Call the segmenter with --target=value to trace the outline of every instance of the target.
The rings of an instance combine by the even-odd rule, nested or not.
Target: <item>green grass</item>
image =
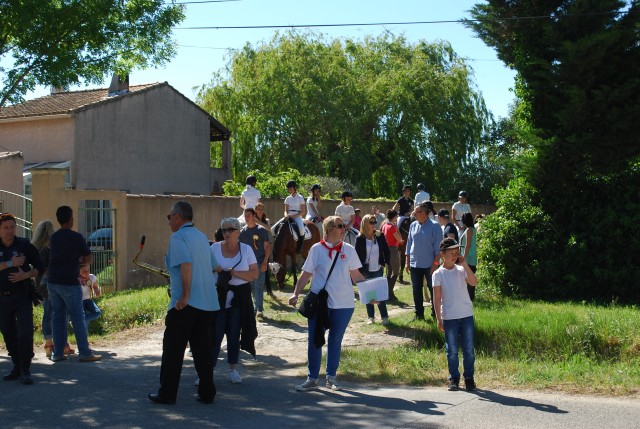
[[[476,353],[476,380],[481,388],[502,387],[524,389],[542,389],[576,393],[610,395],[640,395],[640,314],[636,307],[600,306],[583,303],[550,303],[510,300],[480,295],[474,304],[476,327],[475,347]],[[375,347],[349,347],[344,349],[340,369],[340,376],[353,381],[377,383],[398,383],[416,385],[444,385],[448,376],[443,336],[431,321],[413,322],[411,286],[405,285],[397,292],[398,300],[388,304],[391,315],[391,324],[387,329],[380,324],[366,325],[366,308],[358,303],[350,327],[356,334],[376,334],[382,344]],[[165,287],[154,287],[104,295],[97,300],[104,316],[91,324],[90,334],[94,338],[108,339],[109,335],[137,326],[157,322],[165,316],[168,299]],[[265,296],[265,313],[270,324],[286,328],[293,325],[306,326],[306,321],[287,302],[293,288],[289,281],[284,292],[277,292],[275,297]],[[36,307],[34,317],[37,327],[36,342],[41,345],[40,326],[42,307]],[[385,336],[396,336],[410,339],[401,345],[385,340]]]

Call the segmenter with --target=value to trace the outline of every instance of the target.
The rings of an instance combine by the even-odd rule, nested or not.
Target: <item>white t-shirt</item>
[[[355,209],[350,205],[345,205],[343,201],[336,207],[335,211],[335,215],[339,216],[347,226],[351,226],[351,216],[355,216]]]
[[[286,205],[288,205],[288,214],[293,215],[301,213],[302,207],[305,203],[304,198],[300,195],[296,193],[295,195],[290,195],[285,198],[284,203]]]
[[[466,279],[467,277],[465,269],[460,265],[456,265],[451,269],[447,269],[442,266],[437,269],[432,275],[433,287],[441,287],[442,299],[441,315],[443,320],[449,320],[465,318],[473,315],[473,308],[467,288]]]
[[[336,250],[333,251],[330,259],[329,254],[329,250],[320,243],[316,243],[311,248],[302,268],[302,270],[312,274],[311,287],[311,291],[318,293],[327,282],[326,289],[329,295],[328,302],[328,307],[333,309],[348,308],[355,308],[354,299],[355,297],[349,270],[356,270],[362,266],[356,252],[354,247],[344,242],[342,248],[328,282],[326,280],[334,258],[336,258]]]
[[[320,215],[317,207],[318,201],[314,201],[312,196],[308,197],[306,201],[307,207],[307,212],[306,219],[310,220],[314,218],[315,217],[319,217]]]
[[[216,260],[223,271],[227,271],[235,266],[234,271],[249,271],[249,266],[252,264],[257,264],[257,260],[251,247],[243,243],[240,243],[240,247],[241,261],[240,259],[240,255],[237,254],[233,257],[227,258],[222,255],[221,242],[216,242],[211,245],[211,250]],[[233,276],[229,282],[230,285],[239,285],[247,283],[247,281]],[[240,264],[236,265],[240,260]]]
[[[260,192],[255,188],[250,185],[247,185],[246,189],[241,193],[241,197],[244,198],[245,203],[244,208],[254,208],[259,201],[261,197]]]
[[[379,255],[380,251],[379,246],[375,240],[365,239],[366,253],[365,262],[368,262],[369,266],[368,267],[369,272],[375,272],[380,269],[379,260]]]
[[[459,227],[461,224],[461,219],[463,214],[471,212],[470,204],[466,203],[462,203],[458,202],[453,203],[452,210],[456,210],[456,218],[455,216],[456,223]]]
[[[89,274],[89,278],[88,281],[84,281],[83,279],[79,279],[81,284],[82,292],[82,300],[91,299],[91,291],[93,287],[97,280],[96,276],[93,274]]]
[[[414,207],[416,207],[423,202],[431,200],[430,199],[430,195],[428,192],[424,191],[420,191],[415,195],[414,202]]]

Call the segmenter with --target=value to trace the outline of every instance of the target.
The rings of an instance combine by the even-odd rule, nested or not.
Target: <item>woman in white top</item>
[[[224,240],[211,244],[211,250],[219,265],[217,269],[218,275],[217,285],[221,308],[216,314],[216,327],[214,347],[214,368],[219,354],[223,337],[227,335],[227,355],[229,366],[229,378],[232,383],[241,383],[242,379],[236,368],[239,358],[240,347],[255,355],[254,341],[257,336],[257,331],[251,296],[251,281],[257,280],[259,272],[255,255],[250,246],[239,242],[240,226],[238,218],[225,218],[220,222]]]
[[[351,205],[353,198],[353,194],[349,191],[344,191],[341,196],[342,202],[335,208],[335,214],[341,218],[345,226],[345,241],[353,245],[355,243],[355,239],[359,232],[353,225],[355,218],[355,209]]]
[[[307,199],[307,212],[306,219],[311,221],[315,223],[322,222],[323,218],[320,214],[319,210],[321,203],[321,199],[320,195],[321,191],[321,186],[318,184],[313,184],[311,188],[310,195]]]
[[[284,199],[285,210],[284,212],[285,218],[296,223],[299,232],[297,244],[297,250],[300,254],[304,241],[304,227],[303,220],[306,214],[306,206],[304,198],[297,193],[297,185],[295,181],[291,180],[286,183],[287,190],[291,194]]]
[[[243,210],[247,208],[255,208],[255,205],[260,201],[261,195],[259,191],[255,188],[257,181],[256,176],[251,175],[246,178],[246,189],[241,193],[240,200],[240,206]]]
[[[464,225],[462,222],[462,215],[465,213],[471,213],[471,208],[467,201],[467,191],[460,191],[458,195],[458,201],[452,205],[452,216],[458,229],[460,235],[464,230]]]
[[[345,225],[339,216],[329,216],[323,221],[324,239],[312,246],[302,268],[302,273],[288,304],[295,306],[302,291],[311,277],[311,290],[317,294],[324,288],[327,294],[327,311],[323,314],[321,305],[317,315],[308,321],[308,379],[303,383],[296,386],[296,390],[305,391],[318,388],[318,380],[321,363],[325,330],[330,329],[327,341],[326,386],[334,390],[340,389],[336,379],[336,375],[340,360],[342,339],[355,308],[352,280],[357,282],[365,280],[359,270],[361,263],[355,250],[351,245],[344,243]],[[321,293],[318,300],[324,299]],[[330,270],[335,260],[333,271]]]

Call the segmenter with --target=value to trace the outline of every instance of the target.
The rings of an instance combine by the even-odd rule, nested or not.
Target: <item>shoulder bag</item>
[[[312,319],[316,317],[318,306],[318,293],[310,291],[304,298],[302,302],[299,306],[298,311],[301,315],[308,319]],[[334,259],[328,275],[325,284],[321,290],[325,289],[329,278],[332,272],[339,255],[340,251],[338,250]]]

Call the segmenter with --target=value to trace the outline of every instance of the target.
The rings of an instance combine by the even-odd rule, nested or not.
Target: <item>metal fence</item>
[[[0,213],[12,213],[16,218],[16,235],[25,238],[31,239],[33,226],[32,223],[32,200],[21,195],[0,189]]]
[[[103,293],[118,290],[116,271],[117,267],[116,260],[117,256],[116,249],[116,209],[110,208],[110,201],[102,200],[86,200],[80,203],[78,215],[76,219],[78,231],[84,235],[93,255],[93,262],[89,271],[96,276]]]

